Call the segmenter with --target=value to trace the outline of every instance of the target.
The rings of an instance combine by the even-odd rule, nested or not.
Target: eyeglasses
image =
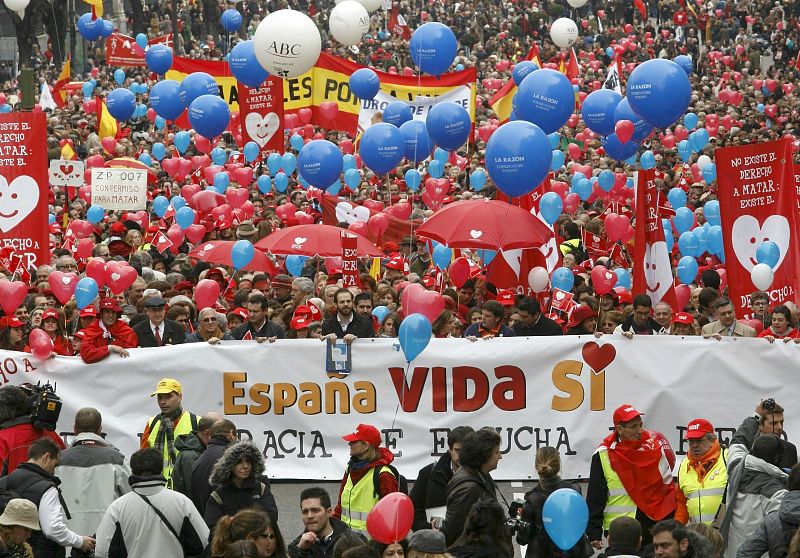
[[[206,318],[202,319],[202,322],[207,323],[212,322],[216,322],[217,320],[217,318]]]
[[[268,540],[274,540],[276,537],[276,535],[272,533],[261,533],[256,536],[256,538],[265,538]]]

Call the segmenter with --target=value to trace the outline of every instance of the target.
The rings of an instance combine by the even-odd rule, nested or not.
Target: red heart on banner
[[[601,346],[594,341],[590,341],[585,344],[582,349],[582,355],[584,360],[595,372],[599,372],[605,369],[615,359],[616,351],[612,344],[605,344]]]
[[[24,300],[28,292],[28,288],[27,284],[21,281],[4,281],[0,283],[0,305],[7,315],[12,315]]]
[[[76,273],[64,273],[57,271],[52,271],[48,277],[48,284],[51,290],[61,304],[65,304],[73,294],[79,278]]]

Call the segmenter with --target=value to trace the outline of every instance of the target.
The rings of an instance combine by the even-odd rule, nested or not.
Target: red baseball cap
[[[679,324],[692,325],[694,322],[694,317],[690,313],[684,312],[678,312],[674,314],[673,323]]]
[[[240,317],[244,320],[247,320],[249,317],[249,313],[246,309],[241,307],[238,307],[231,311],[231,313],[236,315]]]
[[[637,417],[645,415],[641,413],[635,408],[628,404],[623,404],[614,411],[613,418],[614,426],[630,421]]]
[[[406,275],[409,271],[409,266],[407,261],[405,257],[401,254],[394,254],[386,264],[385,266],[387,269],[391,269],[403,272]]]
[[[109,309],[119,313],[122,311],[118,301],[114,298],[107,297],[101,300],[99,306],[101,310]]]
[[[504,306],[513,306],[515,301],[515,291],[508,289],[498,290],[496,297],[497,302]]]
[[[9,328],[18,328],[23,327],[24,324],[14,316],[5,316],[0,319],[0,328],[8,327]]]
[[[97,311],[95,307],[90,305],[82,309],[79,314],[80,318],[89,317],[97,318]]]
[[[298,330],[302,329],[307,328],[312,321],[309,315],[305,314],[296,315],[291,319],[290,325],[291,329]]]
[[[689,440],[703,438],[706,434],[715,432],[712,424],[706,419],[699,418],[693,420],[688,423],[687,428],[686,439]]]
[[[381,435],[378,429],[372,425],[364,424],[359,424],[354,433],[343,436],[344,440],[349,442],[362,441],[376,447],[379,447],[381,443]]]
[[[59,319],[59,315],[58,311],[53,308],[48,308],[46,309],[45,309],[42,315],[42,322],[46,319],[50,318],[58,320]]]
[[[83,340],[85,337],[85,332],[84,330],[80,330],[76,332],[75,333],[73,337]]]

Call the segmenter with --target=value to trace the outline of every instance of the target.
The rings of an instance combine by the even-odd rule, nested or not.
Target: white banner
[[[611,427],[613,410],[623,403],[635,405],[644,415],[645,428],[662,431],[680,456],[689,449],[684,437],[686,422],[699,417],[712,421],[724,444],[762,398],[774,397],[788,409],[785,426],[791,440],[800,427],[800,417],[791,404],[800,397],[800,385],[796,380],[800,345],[754,339],[724,339],[720,341],[668,337],[594,338],[567,336],[469,342],[462,339],[435,339],[408,370],[395,339],[357,341],[353,348],[353,372],[344,379],[330,378],[325,373],[325,344],[317,340],[287,340],[259,345],[252,341],[224,342],[216,347],[204,343],[132,350],[128,360],[113,356],[97,364],[85,365],[78,357],[57,357],[43,362],[27,354],[0,351],[0,383],[57,381],[57,392],[64,402],[58,430],[68,439],[76,410],[87,405],[100,409],[107,438],[128,456],[138,448],[138,438],[148,419],[159,410],[150,395],[161,377],[174,377],[182,383],[184,408],[193,412],[223,411],[246,439],[251,437],[267,457],[267,473],[273,478],[340,479],[349,455],[342,435],[352,432],[359,423],[373,424],[383,432],[385,443],[397,455],[396,466],[408,478],[415,478],[418,470],[446,451],[446,430],[461,425],[496,427],[501,435],[503,458],[493,476],[501,480],[534,478],[533,464],[536,446],[557,446],[562,456],[564,478],[587,478],[591,454]]]
[[[143,170],[122,168],[92,168],[91,205],[98,205],[106,210],[141,210],[146,209],[147,197],[147,171]]]
[[[472,85],[461,85],[444,94],[436,97],[419,97],[412,101],[403,101],[411,108],[413,119],[424,122],[431,107],[441,101],[451,101],[463,106],[467,112],[471,111]],[[400,100],[380,90],[372,100],[362,99],[359,112],[358,129],[362,132],[372,125],[372,119],[376,113],[385,111],[388,104]]]
[[[84,162],[79,160],[71,160],[55,159],[50,161],[49,170],[49,182],[51,186],[62,186],[79,187],[83,185],[84,173]]]

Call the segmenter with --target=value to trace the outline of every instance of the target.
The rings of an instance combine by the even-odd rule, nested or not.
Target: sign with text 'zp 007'
[[[13,248],[14,252],[23,257],[22,265],[27,269],[49,263],[48,216],[48,173],[46,135],[46,119],[44,113],[38,112],[0,114],[0,244]]]
[[[92,168],[92,186],[91,195],[92,205],[97,205],[106,210],[142,210],[146,208],[147,198],[147,172],[143,170],[122,168]]]

